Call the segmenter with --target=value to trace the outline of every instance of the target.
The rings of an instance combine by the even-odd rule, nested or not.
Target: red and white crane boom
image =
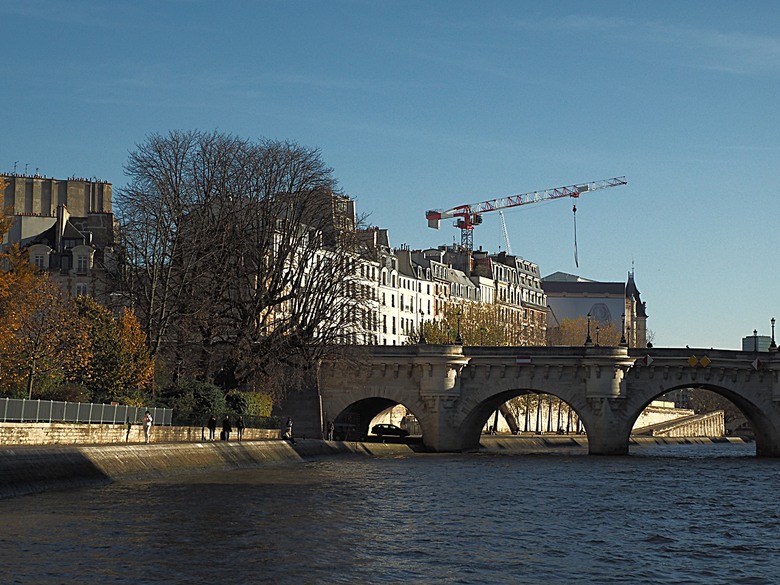
[[[482,223],[482,214],[489,212],[566,197],[578,198],[582,193],[628,184],[624,176],[602,180],[554,188],[498,198],[477,203],[460,205],[446,211],[436,210],[430,210],[425,213],[429,228],[439,229],[440,219],[458,218],[454,225],[461,230],[461,245],[469,250],[473,250],[473,227]]]

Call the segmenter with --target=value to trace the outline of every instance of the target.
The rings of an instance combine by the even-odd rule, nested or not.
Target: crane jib
[[[554,188],[498,198],[477,203],[460,205],[445,211],[432,210],[426,213],[426,219],[444,219],[467,216],[482,213],[566,197],[578,198],[581,193],[628,184],[624,176],[610,179]]]

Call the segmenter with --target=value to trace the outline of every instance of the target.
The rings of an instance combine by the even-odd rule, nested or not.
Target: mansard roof
[[[592,296],[603,295],[625,295],[625,284],[621,282],[599,282],[586,279],[579,276],[561,272],[557,272],[541,279],[542,289],[549,295],[563,295],[567,294]]]

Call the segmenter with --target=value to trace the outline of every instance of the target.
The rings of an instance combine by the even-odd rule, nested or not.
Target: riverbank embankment
[[[312,439],[297,439],[295,445],[277,439],[238,442],[206,441],[174,443],[83,445],[10,446],[0,447],[0,499],[29,494],[100,484],[124,479],[169,477],[181,473],[191,473],[205,470],[251,468],[298,462],[314,458],[345,455],[383,457],[407,456],[422,450],[420,443],[387,442],[343,442]],[[587,438],[583,436],[486,436],[482,437],[479,452],[510,455],[570,450],[587,453]],[[632,444],[711,444],[717,442],[744,442],[738,438],[721,439],[638,437],[631,440]]]
[[[163,477],[175,474],[210,469],[232,469],[298,462],[308,458],[338,455],[394,456],[413,453],[411,447],[405,444],[353,443],[297,439],[295,445],[281,440],[226,442],[169,443],[67,446],[25,446],[0,448],[0,498],[106,483],[122,479]]]

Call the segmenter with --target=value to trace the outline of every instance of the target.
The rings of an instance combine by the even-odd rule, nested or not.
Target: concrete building
[[[576,319],[590,315],[594,323],[611,323],[624,328],[626,342],[629,347],[645,347],[648,341],[646,323],[647,319],[646,306],[641,300],[639,291],[635,283],[633,272],[629,273],[626,283],[618,282],[601,282],[589,280],[579,276],[560,272],[557,272],[541,279],[541,284],[547,296],[548,311],[547,316],[547,326],[552,329],[560,326],[565,319]]]
[[[742,338],[742,351],[761,352],[766,352],[770,351],[772,339],[770,336],[754,334],[754,335],[746,336]]]
[[[16,244],[28,250],[31,262],[43,270],[48,270],[70,296],[86,294],[104,301],[107,293],[106,268],[112,266],[116,224],[112,209],[112,185],[107,182],[78,178],[61,180],[35,175],[0,175],[0,180],[5,182],[2,200],[4,209],[9,209],[15,221],[1,244]]]

